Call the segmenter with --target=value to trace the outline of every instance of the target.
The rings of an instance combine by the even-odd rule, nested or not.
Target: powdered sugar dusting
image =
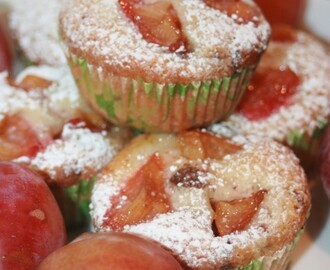
[[[277,67],[281,65],[288,65],[302,80],[297,92],[293,98],[293,104],[289,106],[284,106],[277,112],[265,119],[257,121],[248,121],[243,115],[236,113],[229,117],[228,121],[213,125],[209,128],[215,132],[227,136],[234,137],[235,140],[240,141],[244,135],[255,134],[262,137],[269,137],[279,141],[288,143],[288,136],[290,132],[299,131],[311,136],[315,129],[319,127],[321,122],[326,120],[330,112],[330,57],[328,52],[319,42],[303,32],[298,32],[298,37],[297,42],[291,43],[284,43],[271,41],[267,50],[262,59],[258,68],[271,67]]]
[[[116,181],[103,182],[101,178],[99,183],[96,185],[94,187],[91,199],[94,203],[90,205],[91,209],[91,216],[92,214],[95,218],[94,219],[94,223],[97,227],[102,225],[107,219],[106,214],[107,210],[111,208],[112,205],[110,199],[110,195],[116,196],[119,192],[120,188]],[[94,205],[98,205],[97,209],[96,207],[95,209]]]
[[[31,75],[39,77],[50,81],[51,85],[46,88],[37,88],[27,91],[10,85],[7,80],[7,72],[0,73],[0,122],[8,115],[20,114],[30,123],[32,128],[41,136],[45,133],[49,137],[60,133],[61,137],[50,144],[44,151],[40,152],[33,158],[23,156],[16,159],[15,161],[27,164],[48,176],[48,180],[63,181],[67,177],[71,179],[79,177],[90,177],[102,169],[104,165],[108,163],[122,146],[128,135],[123,131],[113,129],[96,133],[86,128],[77,126],[74,127],[69,124],[63,124],[72,118],[79,117],[81,112],[90,113],[90,110],[83,101],[79,94],[68,67],[31,66],[22,71],[16,78],[16,83],[20,83],[26,76]]]
[[[23,91],[25,90],[18,89],[9,85],[7,80],[8,78],[8,73],[3,71],[0,75],[0,97],[1,95],[0,104],[0,121],[3,120],[6,114],[9,113],[13,114],[22,111],[27,108],[34,110],[43,110],[44,106],[43,107],[43,102],[41,98],[37,93],[29,92]]]
[[[157,144],[149,145],[150,141],[167,143],[170,136],[173,141],[173,135],[148,135],[148,137],[139,136],[131,148],[126,149],[122,157],[120,152],[118,156],[124,160],[130,149],[137,155],[147,147],[149,155],[142,157],[147,160],[152,153],[150,147],[154,149],[165,164],[163,174],[166,178],[166,191],[172,202],[173,211],[155,216],[152,220],[138,224],[124,227],[124,231],[141,234],[156,240],[169,249],[182,261],[193,269],[218,269],[234,263],[238,265],[247,264],[250,260],[266,256],[270,256],[290,243],[305,223],[310,201],[305,173],[300,166],[298,160],[289,149],[270,140],[260,140],[256,143],[249,143],[244,146],[243,150],[227,155],[221,160],[208,159],[204,160],[195,160],[191,163],[204,169],[208,172],[207,180],[203,174],[204,188],[185,187],[171,183],[170,179],[174,172],[190,161],[179,155],[172,140],[168,148],[162,144],[161,149]],[[266,191],[266,195],[253,219],[244,230],[223,236],[215,236],[212,227],[214,213],[210,203],[214,201],[225,201],[244,198],[260,190]],[[110,198],[119,192],[118,183],[124,184],[126,180],[114,178],[125,164],[114,167],[108,168],[96,183],[92,197],[92,216],[96,230],[109,231],[110,227],[104,225],[104,220],[111,218],[106,215],[107,209],[111,208]],[[140,169],[133,166],[134,171]]]
[[[66,64],[66,58],[59,42],[58,25],[58,16],[61,8],[65,0],[47,0],[46,5],[44,0],[31,0],[27,1],[23,0],[11,0],[10,3],[12,11],[9,20],[10,26],[14,33],[17,39],[19,44],[27,56],[32,62],[52,65],[57,66]]]
[[[98,171],[102,169],[104,165],[108,163],[113,157],[115,153],[108,141],[106,134],[96,133],[92,133],[89,129],[83,128],[77,128],[73,127],[69,124],[64,126],[61,138],[57,140],[46,148],[44,152],[39,152],[36,157],[30,161],[30,165],[40,171],[47,171],[51,179],[56,179],[56,177],[58,170],[63,171],[65,176],[79,175],[83,174],[86,170]]]
[[[87,57],[89,62],[117,71],[124,70],[127,77],[136,72],[135,76],[145,76],[147,80],[158,78],[159,82],[164,82],[173,76],[181,78],[182,80],[193,77],[198,81],[202,79],[212,79],[226,75],[231,75],[234,70],[242,68],[242,56],[252,51],[260,53],[265,49],[269,34],[269,26],[261,16],[258,27],[253,24],[241,25],[235,24],[233,20],[220,12],[209,7],[201,0],[177,1],[172,1],[182,22],[183,30],[193,46],[193,51],[183,58],[178,53],[170,53],[168,49],[155,44],[146,42],[136,28],[121,11],[117,0],[96,0],[92,1],[82,0],[77,0],[62,13],[61,22],[63,38],[73,53],[81,57]],[[144,72],[140,71],[139,67],[144,67]],[[254,3],[249,0],[250,5]]]
[[[56,114],[59,117],[67,120],[75,116],[77,108],[86,110],[86,106],[82,98],[79,93],[74,80],[68,67],[65,66],[61,67],[54,67],[43,65],[38,66],[32,66],[28,67],[21,72],[16,78],[16,82],[19,83],[28,75],[32,75],[49,80],[49,81],[54,82],[48,88],[43,90],[41,95],[50,113]],[[30,91],[32,95],[34,91]]]
[[[22,71],[17,77],[16,82],[20,83],[25,76],[30,75],[37,76],[48,80],[52,83],[50,86],[44,89],[32,89],[28,91],[9,85],[7,79],[8,74],[4,72],[0,74],[0,92],[1,96],[0,105],[0,120],[4,119],[4,115],[8,113],[12,114],[29,111],[35,111],[42,115],[47,115],[53,118],[54,121],[66,121],[75,116],[78,109],[85,110],[89,110],[83,100],[80,96],[72,76],[68,67],[63,67],[55,68],[47,66],[41,66],[35,67],[31,66]]]
[[[144,235],[158,241],[166,247],[171,249],[174,254],[184,261],[189,261],[189,267],[201,267],[208,264],[216,264],[218,259],[222,257],[225,262],[229,258],[227,257],[233,256],[233,249],[232,245],[224,242],[220,244],[214,242],[214,236],[211,227],[211,217],[209,211],[206,209],[200,209],[184,209],[168,214],[160,215],[150,222],[136,225],[125,228],[125,231]],[[209,248],[213,246],[215,248]]]

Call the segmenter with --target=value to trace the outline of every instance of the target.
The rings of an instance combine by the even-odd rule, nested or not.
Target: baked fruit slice
[[[211,7],[219,10],[223,12],[228,16],[233,19],[236,23],[241,24],[254,23],[258,23],[258,17],[260,17],[261,13],[260,9],[256,6],[252,6],[244,1],[240,0],[204,0],[204,1],[207,5]]]
[[[144,4],[144,1],[132,0],[122,0],[118,1],[127,17],[137,26],[143,37],[146,41],[157,44],[161,46],[168,47],[170,51],[174,52],[180,49],[180,52],[188,53],[188,41],[183,32],[181,22],[171,1],[153,1],[149,4]]]

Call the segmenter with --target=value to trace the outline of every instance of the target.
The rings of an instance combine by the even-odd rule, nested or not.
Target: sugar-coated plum
[[[320,162],[320,177],[322,181],[325,191],[329,199],[330,199],[330,126],[328,126],[322,139],[321,145]]]
[[[45,257],[56,249],[64,245],[66,240],[66,233],[63,218],[56,202],[49,188],[42,178],[38,174],[24,166],[11,162],[0,162],[0,262],[0,269],[7,270],[11,269],[20,270],[34,270]]]
[[[38,270],[55,270],[96,269],[101,270],[105,269],[120,270],[155,270],[182,270],[182,268],[175,258],[158,244],[152,241],[133,234],[123,233],[116,233],[88,233],[84,234],[71,243],[57,250],[48,256],[40,265]]]

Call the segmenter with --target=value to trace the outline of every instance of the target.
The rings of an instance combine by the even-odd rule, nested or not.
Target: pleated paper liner
[[[53,193],[59,205],[64,218],[65,223],[68,230],[73,230],[84,227],[88,228],[91,220],[90,215],[90,203],[91,193],[95,182],[95,178],[93,176],[92,178],[79,180],[77,183],[69,187],[64,188],[56,187],[52,188]]]
[[[279,251],[274,254],[273,256],[266,256],[252,261],[247,265],[243,267],[236,268],[230,270],[287,270],[289,267],[291,261],[292,253],[300,239],[302,234],[303,234],[304,229],[303,229],[301,230],[300,230],[293,242],[287,245]]]
[[[325,131],[328,121],[324,119],[319,121],[319,125],[314,131],[312,135],[308,135],[307,133],[300,130],[293,131],[287,136],[286,141],[287,146],[291,148],[300,160],[302,165],[306,172],[312,171],[313,167],[318,164],[318,157],[320,149],[320,145],[322,137]]]
[[[78,86],[82,94],[92,107],[107,119],[116,125],[132,127],[141,131],[148,132],[178,132],[192,128],[206,126],[223,119],[232,113],[241,98],[254,71],[255,65],[246,68],[230,77],[226,77],[207,81],[203,81],[184,85],[179,83],[173,84],[161,84],[118,76],[110,75],[103,76],[102,72],[98,71],[97,67],[90,65],[83,59],[71,56],[69,63]]]

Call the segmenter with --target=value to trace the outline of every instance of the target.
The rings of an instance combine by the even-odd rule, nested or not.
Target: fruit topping
[[[196,131],[187,131],[179,134],[179,148],[183,157],[193,160],[209,158],[221,160],[225,155],[233,153],[240,150],[242,147],[231,143],[224,138],[216,136],[206,132]]]
[[[98,132],[96,133],[102,132],[103,129],[104,131],[104,127],[102,126],[98,126],[92,122],[87,117],[86,119],[82,118],[74,118],[70,120],[69,121],[69,122],[72,126],[72,128],[86,128],[93,132]]]
[[[288,67],[282,66],[276,69],[274,68],[269,68],[257,69],[240,103],[236,110],[246,118],[253,121],[263,120],[279,110],[283,106],[289,106],[291,103],[291,97],[295,94],[300,83],[300,78]]]
[[[172,255],[164,249],[157,243],[137,235],[125,233],[85,233],[69,244],[55,251],[42,262],[38,270],[50,270],[97,269],[144,270],[182,270],[182,268]]]
[[[53,82],[43,78],[36,76],[32,75],[28,75],[24,77],[24,78],[20,83],[16,85],[19,88],[26,90],[26,91],[36,89],[45,89],[52,85],[53,83]]]
[[[28,168],[12,162],[0,162],[0,262],[0,269],[35,270],[41,261],[52,252],[65,244],[66,238],[66,233],[63,218],[56,202],[52,194],[44,180],[37,174]]]
[[[133,177],[129,179],[119,193],[119,194],[111,198],[112,207],[107,211],[106,215],[108,218],[104,224],[110,227],[114,230],[121,230],[126,225],[130,225],[137,224],[144,221],[149,220],[161,213],[165,213],[171,210],[171,205],[165,191],[164,178],[162,171],[164,170],[161,159],[157,154],[155,154],[150,157],[146,164],[142,166],[138,172]]]
[[[145,40],[149,42],[157,44],[161,46],[168,47],[169,51],[174,52],[187,53],[189,50],[188,42],[182,30],[182,26],[179,18],[171,2],[169,1],[152,1],[150,4],[148,1],[132,0],[119,0],[119,4],[126,15],[137,27]]]
[[[205,3],[210,7],[217,9],[226,14],[230,17],[238,24],[246,24],[250,22],[252,22],[258,25],[258,21],[261,14],[259,8],[255,6],[251,6],[251,5],[240,0],[204,0]]]
[[[249,197],[241,199],[237,199],[230,201],[217,201],[212,203],[212,207],[214,208],[215,216],[215,223],[217,230],[218,234],[221,236],[229,234],[233,232],[243,230],[251,221],[255,214],[258,210],[260,203],[263,201],[266,191],[260,190]]]
[[[0,123],[0,160],[11,160],[17,158],[21,156],[27,156],[31,157],[35,156],[38,152],[46,148],[46,147],[52,140],[49,134],[45,133],[40,133],[36,130],[33,127],[24,117],[18,114],[13,115],[7,115]]]

